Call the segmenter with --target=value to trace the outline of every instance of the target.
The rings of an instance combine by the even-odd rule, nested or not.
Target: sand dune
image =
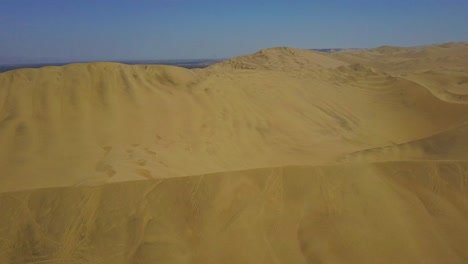
[[[215,64],[205,69],[190,70],[172,66],[96,63],[16,70],[0,74],[0,249],[0,263],[468,263],[468,171],[467,132],[468,116],[466,43],[450,43],[441,45],[411,48],[389,47],[329,54],[283,47],[268,49]]]
[[[256,54],[238,58],[214,66],[202,73],[169,66],[133,66],[110,63],[83,64],[8,72],[0,75],[1,101],[0,166],[6,177],[0,177],[0,191],[100,183],[151,178],[161,178],[254,168],[296,164],[320,164],[329,162],[347,153],[394,143],[403,143],[426,137],[468,121],[468,106],[442,102],[421,85],[358,65],[346,65],[312,51],[278,48],[259,52],[268,55],[266,61],[256,59]],[[231,69],[233,63],[250,59],[254,65],[303,67],[302,72],[263,68],[258,70]],[[310,61],[310,68],[295,62]]]

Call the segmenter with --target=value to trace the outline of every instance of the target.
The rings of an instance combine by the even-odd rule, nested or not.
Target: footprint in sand
[[[147,154],[155,156],[157,153],[148,149],[149,148],[146,148],[144,149]]]
[[[112,166],[108,164],[103,161],[100,161],[96,163],[95,170],[100,173],[105,173],[110,177],[114,176],[116,173],[116,172]]]
[[[110,146],[103,146],[102,148],[106,153],[106,155],[109,154],[112,149],[112,147]]]
[[[152,176],[150,171],[145,169],[137,169],[136,171],[138,175],[139,175],[147,179],[153,179],[153,176]]]
[[[136,162],[139,166],[145,166],[147,162],[145,161],[147,160],[141,159]]]

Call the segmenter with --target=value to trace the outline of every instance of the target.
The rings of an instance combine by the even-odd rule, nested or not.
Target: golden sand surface
[[[221,62],[204,69],[189,69],[160,65],[128,65],[116,63],[92,63],[9,71],[0,74],[0,263],[70,263],[74,264],[93,263],[311,263],[468,263],[468,43],[448,43],[440,45],[406,48],[385,46],[374,49],[326,53],[283,47],[272,48]]]

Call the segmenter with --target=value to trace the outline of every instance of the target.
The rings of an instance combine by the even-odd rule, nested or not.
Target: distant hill
[[[189,69],[200,68],[204,68],[221,61],[222,60],[204,59],[194,59],[190,60],[186,59],[184,60],[145,60],[123,61],[115,61],[115,62],[127,64],[131,65],[146,64],[156,64],[177,66]],[[60,62],[53,62],[49,61],[33,63],[34,62],[22,63],[2,63],[7,60],[0,60],[0,73],[12,70],[26,68],[39,68],[47,66],[63,66],[68,64],[77,63],[76,61]]]
[[[310,50],[322,52],[327,53],[333,53],[342,51],[351,50],[359,50],[359,48],[327,48],[323,49],[310,49]]]

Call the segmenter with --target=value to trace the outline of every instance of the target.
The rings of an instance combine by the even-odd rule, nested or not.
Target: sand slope
[[[6,217],[0,218],[0,262],[6,263],[249,263],[466,263],[468,259],[468,177],[468,162],[395,162],[391,163],[312,167],[287,167],[212,174],[188,177],[119,183],[94,187],[70,187],[18,192],[0,195],[0,209]]]
[[[18,70],[0,74],[0,259],[0,263],[405,263],[468,263],[468,157],[467,146],[468,102],[466,89],[468,47],[464,42],[441,45],[411,48],[381,47],[376,49],[329,54],[283,47],[268,49],[222,62],[201,70],[189,70],[172,66],[95,63]]]
[[[440,71],[426,71],[424,72],[407,74],[404,78],[415,82],[425,87],[435,94],[435,95],[443,100],[450,102],[459,103],[468,103],[468,74],[453,73],[449,73]]]

